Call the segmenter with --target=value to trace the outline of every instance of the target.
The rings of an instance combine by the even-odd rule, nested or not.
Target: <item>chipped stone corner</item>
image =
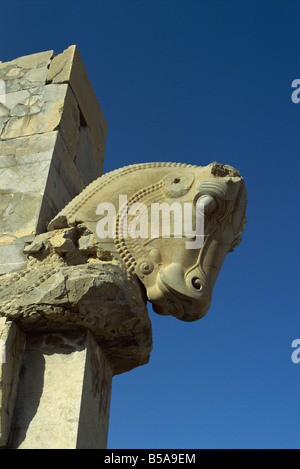
[[[76,46],[72,45],[58,55],[51,50],[22,57],[6,62],[0,62],[0,251],[0,275],[22,268],[26,262],[23,252],[27,236],[33,236],[46,230],[47,225],[54,216],[89,184],[102,174],[107,128],[107,124]]]

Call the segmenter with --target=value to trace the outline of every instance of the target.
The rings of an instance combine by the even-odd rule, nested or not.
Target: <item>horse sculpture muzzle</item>
[[[187,238],[177,239],[171,236],[167,243],[162,238],[148,241],[148,254],[141,263],[144,267],[151,264],[151,268],[143,272],[137,267],[136,272],[146,287],[148,298],[152,303],[154,311],[163,315],[172,315],[184,321],[193,321],[202,318],[209,310],[212,298],[213,288],[226,256],[240,241],[240,236],[245,224],[245,214],[246,194],[244,182],[240,177],[227,177],[220,178],[207,174],[204,180],[200,172],[198,182],[196,177],[193,185],[183,197],[175,198],[183,205],[187,199],[192,199],[196,213],[196,203],[203,203],[204,227],[203,245],[198,249],[187,249]],[[152,260],[154,250],[157,258]]]

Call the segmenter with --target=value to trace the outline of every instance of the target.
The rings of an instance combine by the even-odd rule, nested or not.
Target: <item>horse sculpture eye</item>
[[[204,206],[204,213],[208,215],[213,213],[217,207],[217,202],[213,196],[209,195],[202,195],[199,199],[199,200]]]
[[[197,290],[201,290],[202,286],[200,279],[198,277],[194,277],[192,280],[192,284],[195,289]]]

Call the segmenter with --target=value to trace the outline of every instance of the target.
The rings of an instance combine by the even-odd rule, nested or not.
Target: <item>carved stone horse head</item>
[[[213,288],[227,253],[232,251],[240,242],[246,221],[245,215],[247,200],[245,184],[239,172],[230,166],[213,163],[203,167],[174,163],[148,163],[125,167],[102,176],[89,186],[57,215],[49,225],[49,231],[70,227],[83,226],[94,235],[102,249],[109,252],[124,263],[128,271],[136,275],[145,287],[148,299],[152,304],[155,312],[165,315],[172,315],[184,321],[194,321],[204,316],[209,309],[212,297]],[[204,231],[197,231],[197,221],[201,224],[199,216],[199,206],[204,216]],[[163,232],[162,222],[165,216],[169,217],[169,232]],[[157,218],[157,208],[162,210]]]

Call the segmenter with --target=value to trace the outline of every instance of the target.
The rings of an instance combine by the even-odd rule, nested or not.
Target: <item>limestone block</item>
[[[11,270],[8,264],[8,259],[15,268],[22,265],[22,247],[20,239],[45,230],[50,220],[91,182],[102,173],[107,125],[76,47],[72,47],[55,57],[52,51],[21,58],[7,63],[0,63],[0,80],[4,80],[5,86],[0,92],[6,91],[6,94],[1,94],[0,111],[0,246],[2,246],[2,255],[7,254],[8,258],[4,259],[0,258],[0,275]],[[61,73],[55,78],[55,70],[61,67]],[[16,260],[12,259],[15,252]]]
[[[4,244],[4,239],[11,239],[11,242],[18,239],[35,234],[36,232],[36,220],[39,215],[39,209],[42,198],[42,192],[30,192],[27,194],[15,192],[11,198],[7,197],[3,197],[2,205],[0,204],[2,215],[0,230],[0,244]]]
[[[60,133],[56,131],[34,136],[0,141],[0,189],[1,193],[0,204],[0,245],[2,235],[17,237],[23,236],[46,229],[47,222],[84,188],[85,184],[73,159]]]
[[[9,244],[18,239],[35,233],[41,205],[47,182],[49,169],[53,155],[53,150],[57,137],[57,132],[34,136],[19,138],[11,140],[0,141],[0,189],[1,193],[0,204],[0,245]],[[7,264],[7,257],[4,262]],[[2,258],[0,257],[0,265]]]
[[[48,67],[54,54],[53,50],[38,53],[18,58],[11,61],[10,62],[0,63],[0,79],[5,81],[6,89],[6,93],[10,93],[24,89],[28,89],[43,85],[45,84],[48,71]]]
[[[6,244],[0,245],[0,276],[4,274],[12,272],[21,268],[26,265],[26,258],[23,253],[25,243],[23,239],[16,239],[11,243],[9,239],[10,244]]]
[[[40,211],[39,221],[38,225],[37,232],[40,233],[46,230],[48,222],[73,198],[83,189],[85,185],[79,172],[64,142],[59,134],[57,137],[57,142],[52,157],[52,161],[49,169],[46,188],[44,193],[42,205]]]
[[[63,110],[68,88],[66,83],[61,85],[52,85],[46,86],[41,89],[39,94],[34,95],[35,99],[34,102],[28,97],[17,102],[17,97],[13,101],[14,107],[11,108],[10,117],[1,133],[1,139],[10,139],[30,135],[39,134],[56,130],[61,121]],[[23,96],[24,92],[18,92],[17,95]],[[35,112],[31,110],[33,104]],[[8,101],[5,106],[8,107]],[[16,116],[16,108],[18,112]]]
[[[26,337],[19,327],[15,324],[6,320],[5,318],[0,318],[0,447],[6,446],[10,433],[19,382],[20,373],[26,341]]]
[[[98,155],[97,164],[100,173],[102,168],[107,128],[107,124],[100,106],[97,100],[77,47],[73,45],[57,56],[53,58],[50,65],[47,79],[49,83],[69,83],[76,98],[82,115],[82,123],[89,127],[96,145]]]
[[[51,169],[53,165],[59,176],[69,193],[71,198],[74,198],[85,186],[82,176],[78,168],[73,159],[69,146],[67,146],[65,139],[60,132],[57,136],[56,144],[54,150]]]
[[[39,113],[42,109],[43,105],[42,96],[43,91],[43,87],[34,87],[34,88],[17,91],[10,93],[6,95],[5,104],[2,103],[0,110],[0,117],[22,117]]]
[[[0,169],[1,173],[0,175],[1,179],[1,190],[3,191],[12,193],[17,189],[19,193],[34,192],[39,192],[43,193],[45,189],[45,185],[49,169],[49,162],[51,162],[52,154],[51,150],[43,155],[44,158],[34,162],[30,156],[31,162],[26,163],[24,158],[21,165],[17,165],[7,166]]]
[[[112,377],[112,368],[91,334],[79,332],[65,333],[43,334],[28,336],[18,396],[15,408],[15,413],[10,440],[9,448],[32,449],[72,449],[105,448],[107,440],[109,411]]]
[[[85,184],[88,185],[92,181],[94,174],[101,175],[98,161],[99,157],[99,153],[95,144],[94,139],[90,130],[88,127],[80,127],[80,134],[79,143],[75,160],[76,165]]]
[[[24,160],[26,163],[35,162],[44,159],[43,154],[54,148],[57,132],[49,132],[42,135],[38,134],[32,136],[19,138],[12,140],[0,140],[0,168],[7,166],[18,165],[22,164]],[[7,158],[8,160],[6,165]]]
[[[44,194],[40,208],[38,220],[36,226],[36,233],[43,233],[47,228],[49,221],[53,218],[53,214],[57,213],[59,211],[59,207],[63,207],[70,201],[71,197],[68,191],[53,164],[49,172],[48,176],[47,187],[53,187],[54,191],[52,192],[48,191]]]
[[[92,334],[89,333],[86,363],[79,422],[77,437],[77,448],[93,449],[98,448],[104,450],[107,446],[111,392],[111,388],[113,373],[113,369],[112,365],[104,354],[101,348],[97,344]]]

